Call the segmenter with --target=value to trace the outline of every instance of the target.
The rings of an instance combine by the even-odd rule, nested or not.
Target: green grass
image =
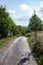
[[[31,37],[30,38],[29,36],[27,40],[30,47],[32,49],[34,45],[33,41]]]
[[[33,42],[34,39],[30,37],[28,37],[27,40],[30,47],[32,51],[33,55],[33,58],[34,56],[36,60],[38,65],[43,65],[43,56],[34,45],[34,40]]]
[[[5,47],[9,44],[11,44],[9,43],[17,37],[9,37],[5,39],[1,39],[0,42],[0,50]]]

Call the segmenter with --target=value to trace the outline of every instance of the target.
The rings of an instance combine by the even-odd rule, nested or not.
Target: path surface
[[[12,42],[12,43],[7,49],[3,50],[3,53],[0,53],[0,65],[37,65],[36,62],[33,57],[30,53],[31,53],[31,51],[29,47],[27,42],[27,38],[25,37],[20,37],[18,38]],[[28,58],[29,53],[30,55]]]

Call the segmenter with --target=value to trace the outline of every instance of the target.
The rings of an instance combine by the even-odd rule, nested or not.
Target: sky
[[[7,10],[12,18],[16,25],[27,26],[28,26],[29,22],[29,20],[34,13],[34,10],[36,10],[36,13],[38,17],[42,20],[43,20],[43,0],[0,0],[0,5],[1,5],[5,6]]]

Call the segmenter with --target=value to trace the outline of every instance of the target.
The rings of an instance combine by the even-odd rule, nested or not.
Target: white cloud
[[[39,19],[43,20],[43,1],[40,1],[40,5],[37,10],[37,15],[41,18]]]
[[[19,25],[24,26],[28,26],[29,22],[23,21],[16,21],[16,24]]]
[[[16,25],[27,26],[28,24],[27,23],[29,22],[24,21],[23,18],[23,14],[17,14],[16,11],[10,10],[8,10],[9,13],[12,18],[16,24]]]
[[[11,17],[13,18],[14,22],[18,25],[24,26],[28,26],[29,20],[29,16],[30,18],[33,13],[33,10],[29,5],[25,4],[21,4],[20,6],[19,4],[18,11],[20,11],[20,13],[16,13],[18,12],[12,10],[8,10],[8,12],[9,12]]]
[[[24,15],[20,14],[17,14],[17,12],[12,10],[8,10],[8,12],[9,12],[11,17],[14,19],[18,19],[22,17]]]
[[[20,7],[23,11],[28,10],[29,6],[25,4],[21,4]]]
[[[28,6],[30,5],[24,4],[22,4],[19,6],[21,10],[23,13],[29,15],[27,16],[31,16],[33,14],[33,10],[32,7]]]
[[[40,7],[43,7],[43,1],[40,1]]]
[[[16,24],[16,25],[27,26],[28,26],[29,22],[29,18],[31,17],[34,12],[34,9],[30,6],[26,4],[22,4],[20,5],[19,5],[18,9],[19,13],[15,11],[11,10],[7,11],[11,14],[10,15],[13,19]],[[40,6],[36,9],[36,13],[43,21],[43,15],[41,10],[43,7],[43,2],[40,2]]]
[[[10,10],[8,10],[8,11],[10,15],[13,19],[16,18],[17,18],[16,11]]]
[[[14,14],[12,13],[16,14],[16,11],[11,10],[7,11],[11,14]]]
[[[28,5],[24,4],[20,5],[18,9],[20,12],[21,13],[17,13],[17,12],[12,10],[8,10],[8,12],[9,12],[11,17],[12,17],[14,21],[17,25],[26,26],[27,26],[29,22],[29,18],[32,14],[33,11],[32,10]],[[20,8],[23,8],[20,6],[24,6],[24,10]],[[30,16],[30,14],[31,14],[31,15]]]

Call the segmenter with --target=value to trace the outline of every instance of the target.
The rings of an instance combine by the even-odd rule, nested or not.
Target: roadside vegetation
[[[17,26],[13,20],[10,16],[5,7],[1,5],[0,6],[0,49],[4,47],[9,43],[10,43],[10,41],[14,39],[16,37],[22,36],[23,34],[23,37],[26,33],[25,29],[21,26]]]
[[[33,55],[35,58],[38,64],[39,65],[43,65],[43,25],[41,19],[37,17],[36,13],[34,13],[34,15],[30,18],[30,22],[28,28],[29,26],[28,30],[29,28],[28,32],[28,36],[27,34],[28,40],[27,38],[28,42],[28,43],[32,51]]]
[[[29,36],[27,40],[31,50],[32,50],[33,55],[35,57],[36,61],[37,61],[38,65],[43,65],[43,41],[42,40],[43,39],[43,34],[42,33],[43,31],[41,31],[41,33],[38,34],[41,34],[42,36],[40,37],[40,39],[38,40],[37,45],[35,44],[34,34],[33,33],[31,33],[31,36]],[[39,31],[40,32],[40,31]]]
[[[1,50],[2,49],[7,46],[9,45],[7,44],[11,44],[12,41],[17,38],[15,35],[14,37],[10,37],[6,38],[0,40],[0,52]]]

